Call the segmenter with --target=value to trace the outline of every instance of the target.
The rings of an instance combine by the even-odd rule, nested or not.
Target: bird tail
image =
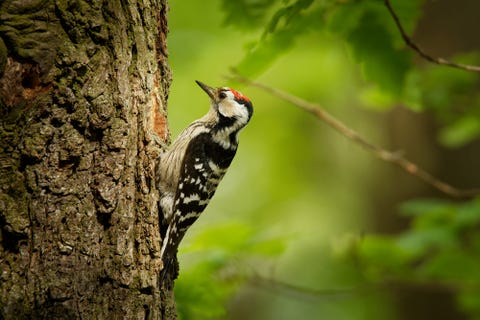
[[[162,258],[163,262],[163,268],[160,273],[159,279],[160,283],[160,286],[163,286],[167,288],[172,288],[174,280],[178,277],[179,270],[177,259],[175,255],[173,256],[167,255]]]

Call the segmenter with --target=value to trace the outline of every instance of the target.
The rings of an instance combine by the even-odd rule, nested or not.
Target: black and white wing
[[[179,181],[173,202],[172,216],[165,235],[161,252],[161,256],[165,267],[162,271],[162,280],[168,272],[176,277],[177,271],[169,272],[169,269],[173,267],[177,268],[175,263],[177,250],[180,243],[189,227],[195,222],[208,204],[210,200],[213,196],[220,181],[223,177],[235,154],[235,150],[226,150],[218,144],[212,142],[210,134],[206,133],[202,133],[191,140],[186,150],[180,171]]]

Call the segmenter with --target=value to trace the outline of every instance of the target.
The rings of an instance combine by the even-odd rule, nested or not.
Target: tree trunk
[[[169,138],[166,116],[166,103],[171,75],[166,60],[167,0],[124,1],[46,0],[18,1],[0,1],[0,248],[0,318],[11,319],[171,319],[176,317],[172,291],[159,287],[157,278],[161,267],[157,201],[158,195],[154,183],[154,164],[160,150]]]

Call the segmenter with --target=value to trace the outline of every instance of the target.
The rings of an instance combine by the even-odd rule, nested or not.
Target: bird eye
[[[220,100],[221,99],[225,99],[227,96],[225,92],[220,92],[219,95]]]

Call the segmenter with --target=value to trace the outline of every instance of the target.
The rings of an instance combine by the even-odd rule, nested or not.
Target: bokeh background
[[[202,116],[209,108],[208,98],[193,80],[199,80],[213,86],[234,86],[254,102],[254,118],[240,136],[240,146],[236,158],[205,213],[189,231],[180,249],[180,275],[175,288],[180,318],[185,319],[474,319],[480,318],[480,238],[477,234],[480,221],[480,205],[477,199],[452,200],[397,168],[380,160],[306,113],[258,89],[233,82],[226,78],[234,66],[243,74],[317,103],[373,143],[391,150],[398,150],[436,176],[462,188],[480,186],[480,142],[480,100],[478,74],[429,64],[406,48],[382,1],[344,1],[186,0],[170,2],[168,45],[173,76],[169,105],[169,123],[173,138],[193,120]],[[392,2],[408,31],[425,50],[435,55],[473,64],[479,61],[480,2],[473,0],[439,0],[433,1],[401,0]]]

